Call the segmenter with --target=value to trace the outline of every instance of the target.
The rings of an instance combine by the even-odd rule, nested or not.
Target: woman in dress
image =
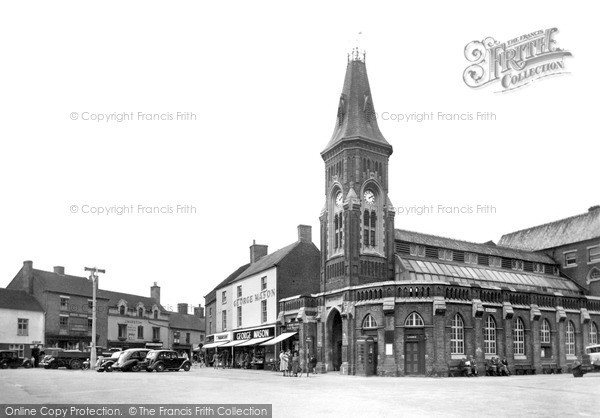
[[[280,371],[284,372],[283,373],[283,376],[286,376],[288,366],[287,362],[287,358],[286,353],[282,350],[279,355],[280,363]]]

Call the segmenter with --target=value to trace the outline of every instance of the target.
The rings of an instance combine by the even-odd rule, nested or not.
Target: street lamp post
[[[94,369],[96,364],[96,355],[97,357],[96,349],[97,309],[97,291],[99,278],[97,273],[105,273],[105,269],[99,269],[95,267],[90,268],[85,266],[85,271],[89,271],[90,275],[89,280],[92,281],[93,288],[92,317],[92,340],[90,354],[90,369]]]

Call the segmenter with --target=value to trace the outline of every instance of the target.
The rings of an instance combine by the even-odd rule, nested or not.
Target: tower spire
[[[336,145],[347,140],[364,140],[387,148],[391,155],[392,147],[386,140],[379,129],[372,96],[370,89],[365,62],[366,53],[362,45],[362,34],[360,33],[351,50],[347,55],[348,61],[342,93],[339,100],[335,126],[333,134],[322,155]]]

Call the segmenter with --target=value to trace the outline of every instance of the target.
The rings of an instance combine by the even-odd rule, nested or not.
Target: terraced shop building
[[[600,319],[600,298],[568,276],[561,264],[547,252],[526,250],[497,246],[492,243],[480,244],[395,229],[394,208],[388,194],[388,165],[393,149],[380,132],[376,118],[363,55],[355,50],[349,58],[332,137],[321,155],[325,163],[325,203],[321,216],[321,277],[319,293],[293,296],[279,300],[279,331],[298,330],[300,343],[319,360],[318,367],[324,371],[339,370],[345,374],[420,375],[434,373],[445,374],[451,361],[474,356],[483,374],[485,362],[493,357],[507,357],[510,370],[533,369],[541,373],[545,366],[559,367],[565,370],[586,345],[597,342]],[[594,211],[591,216],[600,216],[600,211]]]

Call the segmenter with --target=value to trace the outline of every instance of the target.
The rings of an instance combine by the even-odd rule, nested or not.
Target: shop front
[[[213,366],[213,358],[215,353],[220,358],[223,364],[227,364],[229,360],[229,352],[227,348],[222,348],[220,347],[228,343],[232,340],[232,332],[224,332],[220,333],[214,334],[207,336],[206,341],[202,348],[204,355],[205,361],[207,366]]]
[[[263,345],[266,341],[272,340],[275,336],[275,325],[264,327],[233,331],[233,340],[228,345],[231,349],[231,353],[233,361],[232,366],[236,368],[268,369],[273,369],[276,365],[276,359],[274,346]]]

